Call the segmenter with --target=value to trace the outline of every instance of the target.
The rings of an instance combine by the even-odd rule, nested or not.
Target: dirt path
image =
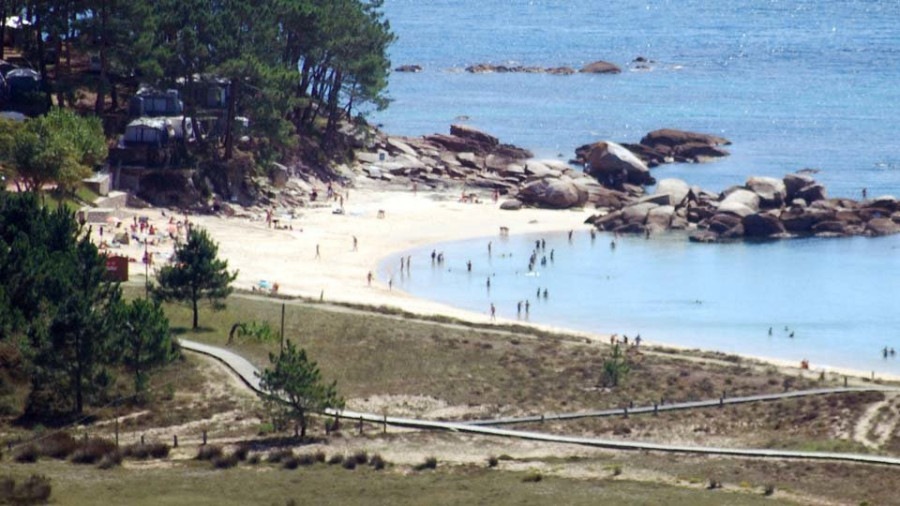
[[[852,436],[853,440],[873,449],[878,449],[886,443],[892,433],[896,429],[900,413],[897,406],[898,393],[885,393],[885,399],[870,405],[855,424]],[[869,436],[873,435],[874,439]]]

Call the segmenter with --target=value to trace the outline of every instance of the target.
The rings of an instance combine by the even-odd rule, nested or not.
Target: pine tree
[[[198,329],[198,302],[203,298],[207,298],[214,310],[224,309],[225,305],[223,301],[232,291],[230,285],[237,276],[237,271],[230,273],[227,269],[227,261],[217,258],[218,246],[204,230],[192,226],[186,243],[176,248],[173,265],[168,265],[162,268],[157,277],[159,285],[154,291],[157,297],[165,301],[187,302],[191,305],[193,313],[192,329]]]
[[[296,420],[300,427],[300,438],[305,437],[309,413],[322,411],[329,408],[342,409],[345,401],[337,394],[336,382],[326,383],[322,378],[317,363],[309,359],[304,349],[299,349],[289,340],[280,354],[270,353],[269,358],[273,368],[266,368],[260,376],[261,389],[266,392],[265,399],[276,417],[285,417]]]

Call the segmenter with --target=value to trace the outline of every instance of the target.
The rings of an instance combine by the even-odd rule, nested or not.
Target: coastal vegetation
[[[33,193],[10,194],[0,189],[0,333],[5,351],[3,382],[29,383],[25,414],[36,419],[82,413],[89,403],[106,403],[115,387],[115,369],[124,367],[134,374],[136,391],[140,392],[146,384],[146,374],[152,369],[167,363],[177,356],[177,349],[169,338],[168,328],[160,308],[140,301],[124,302],[119,285],[105,280],[106,258],[89,239],[71,212],[63,208],[53,211],[41,206]]]

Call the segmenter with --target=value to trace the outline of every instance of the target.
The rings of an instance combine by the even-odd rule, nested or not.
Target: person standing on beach
[[[402,256],[401,255],[400,262],[400,272],[402,273],[405,269],[405,258]]]
[[[550,255],[549,257],[551,262],[554,262],[554,249],[551,249]]]
[[[316,248],[315,259],[320,259],[320,245],[318,244],[317,243]]]
[[[573,230],[570,230],[568,233],[568,240],[571,244],[573,237]]]
[[[471,260],[468,260],[467,263],[467,271],[470,272],[472,271],[472,264]]]
[[[543,298],[546,299],[548,298],[548,290],[545,288],[544,287],[543,294]]]
[[[434,264],[436,260],[436,251],[434,250],[432,250],[431,254],[431,258],[432,264]]]
[[[406,263],[407,273],[411,272],[410,271],[411,265],[411,255],[408,255],[407,258]]]
[[[491,281],[489,276],[486,281],[486,287],[488,291],[490,290],[491,286]]]
[[[371,286],[373,279],[374,276],[373,275],[372,271],[369,271],[367,275],[367,280],[368,286]]]
[[[616,248],[616,241],[614,240],[613,239],[610,243],[610,248],[613,252]]]
[[[530,308],[530,301],[526,299],[525,304],[525,310],[526,318],[529,314]]]
[[[358,240],[356,236],[354,236],[356,235],[352,236],[353,244],[353,251],[358,251]]]
[[[392,291],[393,278],[391,277],[389,280],[389,291]]]
[[[496,309],[494,304],[492,303],[491,302],[490,307],[491,320],[494,321],[496,320]]]
[[[492,243],[493,242],[489,241],[487,247],[489,257],[492,253]]]
[[[522,308],[522,301],[518,301],[517,306],[517,316],[519,317],[521,316]]]
[[[544,250],[546,249],[546,243],[545,239],[541,239],[541,249]]]

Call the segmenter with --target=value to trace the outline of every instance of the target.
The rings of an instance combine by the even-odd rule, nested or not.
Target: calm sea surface
[[[900,1],[568,1],[385,0],[385,12],[399,38],[392,51],[393,64],[422,64],[421,74],[394,74],[391,80],[392,107],[372,117],[390,132],[409,136],[446,131],[462,115],[467,123],[531,150],[540,158],[570,158],[576,146],[603,139],[636,142],[647,131],[668,126],[726,136],[733,141],[732,156],[710,165],[672,165],[654,170],[657,177],[677,177],[715,191],[741,183],[753,175],[779,176],[803,168],[819,169],[816,178],[826,184],[831,196],[857,197],[864,186],[870,195],[900,194]],[[483,312],[492,300],[503,315],[515,317],[515,302],[531,295],[531,320],[592,331],[640,334],[655,341],[900,373],[900,359],[883,361],[879,352],[884,345],[900,348],[900,239],[793,240],[766,244],[692,245],[682,240],[621,239],[615,253],[609,249],[609,236],[601,235],[593,246],[585,234],[570,246],[564,238],[548,236],[548,251],[553,242],[557,261],[534,277],[523,276],[534,237],[513,237],[496,252],[488,265],[485,251],[487,239],[436,246],[449,260],[442,270],[415,261],[412,276],[394,283],[420,296]],[[599,58],[619,64],[625,71],[618,75],[469,74],[461,70],[476,63],[579,67]],[[655,61],[650,71],[636,71],[629,62],[639,55]],[[533,301],[535,287],[550,288],[547,301]],[[495,275],[490,296],[484,287],[486,275]],[[476,272],[465,273],[465,261],[471,257]],[[381,275],[388,277],[392,259],[386,259]],[[499,258],[503,246],[512,258]]]

